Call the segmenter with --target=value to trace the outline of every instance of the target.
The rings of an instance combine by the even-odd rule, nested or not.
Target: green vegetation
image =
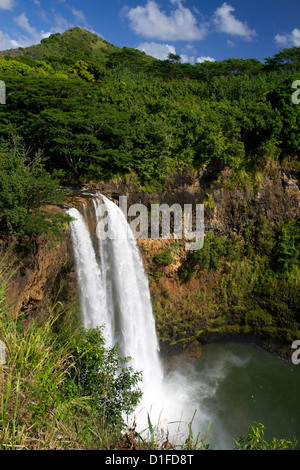
[[[251,451],[263,450],[267,451],[274,450],[295,450],[297,447],[297,442],[291,441],[284,439],[277,439],[275,436],[272,441],[269,442],[265,440],[264,435],[266,429],[264,425],[260,423],[259,424],[255,423],[249,427],[249,432],[246,438],[241,437],[236,440],[236,446],[235,450],[253,450]]]
[[[171,252],[166,250],[164,251],[163,251],[154,255],[153,260],[154,262],[158,267],[163,266],[167,266],[172,263],[172,254],[170,253]]]
[[[125,364],[129,361],[129,358],[124,359],[120,357],[118,350],[118,345],[116,345],[109,350],[105,349],[105,342],[101,330],[96,328],[88,331],[82,330],[76,340],[75,350],[72,354],[76,367],[71,377],[78,388],[80,396],[90,396],[90,405],[99,418],[105,419],[106,425],[123,428],[124,424],[122,413],[130,414],[139,402],[142,395],[141,391],[137,387],[142,378],[141,374],[133,371],[132,367]]]
[[[199,170],[208,167],[214,168],[216,177],[223,168],[229,167],[236,173],[246,172],[251,175],[263,169],[270,161],[295,158],[299,149],[297,130],[300,110],[291,102],[292,82],[300,75],[299,48],[284,50],[264,64],[254,59],[230,59],[215,63],[181,64],[176,57],[159,61],[137,50],[126,48],[117,48],[81,28],[73,28],[65,33],[52,35],[37,46],[4,52],[0,62],[0,78],[5,81],[7,89],[7,105],[0,107],[0,136],[7,140],[12,130],[23,139],[26,153],[32,158],[36,153],[47,158],[46,170],[64,172],[65,179],[88,180],[103,180],[135,174],[142,189],[149,190],[163,187],[175,172],[187,169]]]
[[[36,236],[47,233],[48,238],[52,235],[60,235],[64,223],[69,219],[65,216],[61,214],[50,214],[45,208],[47,204],[56,204],[62,201],[63,194],[59,189],[59,182],[51,175],[45,171],[42,160],[38,154],[33,157],[29,157],[16,138],[12,137],[12,144],[0,142],[0,232],[4,232],[21,236],[27,235]]]
[[[291,106],[291,84],[298,80],[299,80],[299,74],[292,75],[286,80],[275,90],[269,94],[268,98],[276,108],[280,110],[283,125],[280,137],[285,151],[289,154],[298,153],[300,149],[300,138],[299,134],[300,118],[299,106],[295,105],[295,104]]]
[[[122,367],[124,359],[119,356],[117,346],[111,349],[106,348],[101,329],[87,331],[77,324],[73,316],[66,320],[66,314],[60,304],[52,306],[52,317],[43,322],[33,321],[28,325],[24,325],[22,315],[18,312],[13,313],[6,304],[6,286],[9,270],[6,265],[7,257],[2,256],[0,278],[0,337],[7,347],[7,362],[5,366],[0,365],[0,386],[1,390],[0,411],[0,450],[44,449],[107,449],[116,447],[121,440],[124,427],[122,413],[130,412],[140,399],[139,383],[141,376],[129,367]],[[63,314],[64,322],[57,322]]]

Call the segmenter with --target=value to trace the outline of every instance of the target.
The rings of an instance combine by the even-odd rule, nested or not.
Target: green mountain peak
[[[75,57],[81,59],[103,59],[109,52],[120,49],[97,35],[77,26],[67,30],[63,33],[59,33],[51,34],[48,38],[42,39],[40,44],[35,45],[25,48],[19,48],[0,52],[0,55],[13,57],[22,56],[26,56],[36,60],[41,60],[55,62],[72,62]]]

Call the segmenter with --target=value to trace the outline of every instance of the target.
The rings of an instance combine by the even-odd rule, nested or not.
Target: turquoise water
[[[193,384],[193,397],[198,406],[198,425],[202,436],[206,431],[208,423],[212,422],[208,437],[208,441],[213,449],[234,449],[234,438],[247,435],[249,425],[255,422],[263,423],[267,429],[265,434],[266,438],[271,440],[273,436],[292,440],[295,436],[300,443],[300,365],[293,365],[279,358],[256,346],[234,342],[211,344],[203,346],[203,355],[187,373],[187,380]]]

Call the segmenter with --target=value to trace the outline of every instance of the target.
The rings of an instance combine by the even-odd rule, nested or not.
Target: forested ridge
[[[4,174],[11,174],[10,163],[18,152],[23,155],[23,162],[11,166],[18,171],[19,165],[25,165],[28,173],[29,163],[38,159],[53,179],[83,181],[104,180],[131,174],[143,190],[150,191],[172,184],[172,175],[179,171],[196,171],[212,167],[217,175],[226,167],[233,169],[237,180],[260,172],[272,161],[289,161],[296,167],[300,143],[299,127],[300,107],[291,103],[292,83],[300,77],[300,48],[285,49],[263,63],[255,59],[229,59],[219,62],[206,62],[193,65],[180,63],[180,58],[171,54],[166,61],[157,60],[135,49],[117,48],[91,33],[80,28],[73,28],[62,34],[54,34],[37,45],[24,49],[20,48],[2,52],[0,58],[0,79],[6,83],[6,105],[0,106],[0,128],[1,154],[5,153]],[[8,214],[0,223],[3,230],[18,230],[18,217],[10,220]],[[1,194],[7,191],[2,178]],[[19,196],[15,189],[14,201]],[[21,194],[19,204],[23,205]]]
[[[229,59],[219,62],[206,62],[193,65],[180,63],[178,57],[171,54],[168,60],[162,61],[152,58],[137,50],[126,48],[117,48],[94,35],[79,28],[74,28],[63,34],[54,34],[37,46],[3,52],[0,61],[0,77],[7,85],[7,105],[0,108],[0,135],[3,142],[21,137],[26,156],[32,159],[37,154],[44,159],[48,171],[59,173],[59,177],[93,180],[106,179],[132,173],[143,188],[148,189],[164,184],[174,172],[186,169],[199,170],[211,165],[218,171],[227,166],[238,172],[252,173],[263,168],[270,160],[295,159],[299,151],[300,137],[298,131],[300,110],[291,101],[292,83],[300,77],[300,48],[285,49],[263,63],[253,59]]]

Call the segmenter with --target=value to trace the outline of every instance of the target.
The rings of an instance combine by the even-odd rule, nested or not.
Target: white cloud
[[[189,63],[194,64],[195,62],[195,57],[193,56],[189,56],[185,54],[181,54],[180,57],[181,55],[181,63]]]
[[[71,9],[72,13],[74,16],[76,21],[81,24],[85,26],[86,27],[88,27],[88,23],[85,16],[84,12],[82,10],[78,10],[74,8]]]
[[[202,63],[206,61],[213,62],[215,62],[215,59],[209,56],[200,56],[202,57],[197,58],[197,63]]]
[[[41,31],[41,39],[43,39],[47,38],[52,34],[54,34],[50,31],[46,32]]]
[[[68,29],[74,26],[74,24],[69,22],[66,18],[59,13],[55,12],[54,15],[54,25],[51,29],[52,32],[55,33],[62,33]]]
[[[12,10],[14,8],[15,4],[15,0],[0,0],[0,9],[7,10]]]
[[[255,30],[249,28],[246,22],[242,22],[236,18],[233,14],[235,8],[225,2],[223,5],[216,10],[213,18],[213,22],[219,32],[226,33],[233,36],[238,36],[247,41],[252,40],[257,34]]]
[[[102,37],[102,35],[96,32],[89,24],[83,11],[82,10],[78,10],[74,8],[72,8],[71,11],[75,19],[77,25],[82,27],[93,33],[98,35],[98,36]],[[72,26],[68,26],[70,27],[74,26],[73,24]]]
[[[236,45],[232,40],[228,39],[227,41],[227,45],[230,47],[234,47]]]
[[[0,31],[0,50],[8,50],[14,48],[20,47],[23,45],[17,41],[13,39],[7,34]]]
[[[140,5],[134,8],[130,8],[123,9],[123,14],[129,19],[130,25],[134,32],[139,35],[149,39],[154,39],[162,41],[178,41],[176,40],[188,41],[203,40],[210,34],[214,32],[225,33],[231,36],[241,38],[247,41],[253,40],[257,34],[255,30],[248,27],[247,22],[243,22],[236,18],[234,14],[235,8],[225,2],[217,9],[214,14],[209,20],[200,22],[199,18],[201,14],[196,8],[190,9],[184,7],[183,0],[169,0],[171,7],[170,11],[166,12],[155,0],[148,0],[144,7]]]
[[[146,54],[161,60],[163,60],[167,59],[169,54],[171,53],[176,55],[176,51],[174,45],[156,43],[154,42],[145,42],[140,44],[137,48],[138,49],[146,53]]]
[[[30,46],[34,44],[38,44],[42,39],[49,37],[52,33],[51,31],[46,32],[42,30],[38,31],[35,27],[31,26],[25,12],[13,19],[19,27],[24,30],[27,35],[19,35],[18,42],[21,47],[26,47]]]
[[[27,47],[40,42],[44,38],[48,37],[52,32],[44,32],[43,30],[39,31],[34,27],[30,25],[29,21],[25,12],[24,12],[15,18],[14,16],[14,21],[25,34],[20,33],[14,38],[0,31],[0,50],[4,50],[9,49],[20,47]]]
[[[138,6],[127,11],[126,15],[130,22],[131,26],[135,33],[146,38],[156,39],[166,41],[187,40],[187,41],[204,39],[207,33],[206,25],[198,25],[197,19],[190,9],[184,7],[180,0],[171,0],[171,3],[174,7],[170,14],[162,11],[156,2],[152,0],[148,0],[146,6]]]
[[[300,46],[300,29],[296,28],[292,31],[292,33],[277,34],[275,37],[275,41],[281,46],[291,47],[294,46]]]
[[[156,58],[160,60],[166,60],[170,53],[177,54],[175,47],[172,45],[153,42],[145,42],[140,44],[137,48],[138,49],[146,53],[146,54]],[[195,57],[184,54],[179,54],[181,58],[181,63],[195,63]]]
[[[17,25],[21,28],[28,34],[30,38],[35,39],[35,38],[39,39],[41,37],[40,33],[37,32],[36,28],[32,27],[29,23],[26,13],[23,13],[16,17],[14,19]]]

